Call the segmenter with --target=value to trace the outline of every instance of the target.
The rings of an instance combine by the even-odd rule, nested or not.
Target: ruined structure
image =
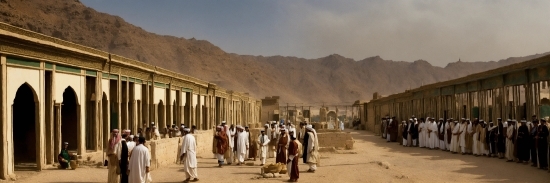
[[[279,121],[280,116],[279,103],[279,96],[274,96],[270,97],[266,97],[263,99],[261,99],[262,109],[261,118],[261,122],[272,121]]]
[[[69,142],[70,151],[83,156],[101,156],[107,145],[111,129],[130,129],[135,133],[137,129],[150,127],[150,122],[154,122],[161,129],[170,124],[191,126],[195,125],[200,130],[210,130],[223,120],[231,124],[254,125],[259,122],[261,106],[260,101],[238,92],[227,91],[211,83],[178,73],[98,50],[18,28],[4,23],[0,23],[0,89],[0,129],[2,130],[0,138],[1,151],[0,156],[0,178],[5,179],[12,177],[17,164],[24,163],[36,164],[36,170],[42,170],[46,165],[55,163],[63,141]]]
[[[532,115],[536,115],[540,118],[550,115],[549,95],[547,85],[550,78],[550,56],[545,56],[535,59],[483,72],[452,80],[427,85],[400,93],[380,98],[376,97],[368,102],[357,101],[354,106],[362,105],[361,121],[367,130],[378,132],[381,117],[388,116],[396,116],[398,120],[406,119],[413,115],[420,117],[452,118],[456,119],[465,118],[479,118],[488,121],[494,121],[498,118],[519,120],[523,118],[529,119]]]

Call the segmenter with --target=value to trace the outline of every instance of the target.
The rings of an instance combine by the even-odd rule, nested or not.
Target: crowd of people
[[[274,163],[279,163],[285,165],[291,182],[295,182],[299,179],[298,161],[309,165],[308,172],[314,173],[317,169],[317,164],[320,159],[317,134],[312,124],[300,123],[298,130],[290,122],[286,124],[273,121],[266,124],[257,138],[252,138],[250,130],[247,126],[235,125],[228,126],[224,120],[215,130],[213,144],[213,152],[217,159],[220,168],[226,165],[244,165],[246,161],[256,161],[256,157],[260,159],[260,166],[264,166],[269,158],[274,158]],[[106,153],[105,166],[108,166],[108,183],[132,183],[137,182],[141,183],[152,182],[152,178],[150,174],[151,154],[149,146],[145,143],[149,140],[155,140],[163,138],[181,138],[181,147],[178,151],[179,158],[186,176],[185,182],[194,182],[198,181],[196,150],[197,146],[194,134],[195,127],[187,128],[183,125],[179,127],[175,126],[167,126],[161,135],[152,121],[151,126],[144,133],[140,127],[135,135],[129,130],[122,130],[121,132],[117,129],[112,130]],[[65,142],[58,158],[61,168],[69,168],[70,158],[67,149],[69,144]]]
[[[198,181],[196,153],[196,142],[193,133],[195,128],[186,128],[183,124],[180,129],[174,125],[170,128],[167,127],[161,135],[155,125],[153,121],[150,128],[146,128],[144,133],[140,127],[135,135],[131,133],[131,130],[123,130],[121,132],[117,129],[113,129],[107,147],[105,164],[108,168],[108,183],[141,183],[152,182],[152,178],[150,174],[151,156],[151,152],[146,142],[149,140],[157,140],[163,138],[182,138],[182,145],[180,151],[180,157],[183,161],[184,165],[184,170],[187,178],[184,182],[193,182]],[[60,168],[68,168],[69,159],[67,151],[68,143],[64,142],[64,147],[58,157],[58,162],[60,162]]]
[[[260,166],[264,166],[268,158],[274,158],[275,162],[286,165],[288,175],[290,176],[289,182],[296,182],[299,177],[298,163],[301,156],[302,162],[309,165],[308,172],[314,173],[317,169],[316,165],[320,158],[318,151],[319,147],[316,132],[312,125],[305,123],[301,123],[298,129],[290,122],[286,124],[273,121],[266,123],[257,138],[251,138],[251,134],[248,127],[237,125],[227,126],[224,120],[216,129],[214,136],[213,152],[217,159],[219,168],[234,163],[238,166],[244,164],[246,160],[256,160],[257,155],[261,161]]]
[[[517,120],[510,119],[504,120],[498,118],[496,124],[491,121],[486,122],[482,119],[475,118],[473,120],[462,118],[458,120],[440,118],[437,120],[432,117],[420,118],[412,117],[399,123],[395,116],[391,118],[388,116],[382,118],[381,127],[382,137],[388,142],[398,142],[404,146],[409,147],[418,147],[433,150],[437,149],[451,152],[455,154],[459,153],[463,155],[470,154],[476,156],[494,157],[496,158],[505,159],[509,162],[514,162],[527,164],[531,162],[531,166],[544,170],[548,170],[549,129],[547,124],[548,117],[539,120],[536,115],[533,115],[531,120],[522,119],[518,125]]]

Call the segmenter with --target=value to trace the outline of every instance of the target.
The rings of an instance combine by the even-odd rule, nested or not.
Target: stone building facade
[[[37,170],[43,169],[46,165],[55,163],[63,141],[70,143],[70,151],[83,156],[103,153],[105,149],[111,129],[131,129],[134,133],[139,128],[147,129],[153,121],[159,127],[173,124],[190,126],[195,125],[200,130],[211,130],[223,120],[231,124],[249,125],[258,123],[260,119],[261,103],[247,94],[234,91],[228,91],[212,83],[109,53],[18,28],[4,23],[0,23],[0,113],[1,144],[0,163],[0,178],[7,179],[14,176],[14,171],[17,165],[23,163],[35,164]]]
[[[427,85],[384,97],[375,96],[373,100],[366,102],[357,101],[353,106],[361,106],[361,121],[369,131],[379,132],[381,118],[387,116],[394,116],[399,120],[409,119],[413,114],[417,117],[452,118],[456,119],[465,118],[473,119],[477,118],[496,122],[497,118],[521,120],[523,118],[530,120],[532,115],[537,115],[538,119],[550,116],[550,98],[548,84],[550,80],[550,55],[540,57],[530,60],[451,80]]]

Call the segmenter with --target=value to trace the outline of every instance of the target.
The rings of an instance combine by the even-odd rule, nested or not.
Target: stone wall
[[[318,132],[321,131],[325,131],[325,130],[318,130],[317,136],[318,135],[319,146],[322,147],[333,147],[337,149],[353,149],[354,140],[353,139],[350,133],[351,132],[329,132],[333,130],[326,130],[327,131],[325,132]]]
[[[151,169],[156,169],[176,162],[179,155],[178,154],[179,145],[177,144],[181,144],[181,138],[166,138],[164,139],[149,141],[149,147],[151,151]]]

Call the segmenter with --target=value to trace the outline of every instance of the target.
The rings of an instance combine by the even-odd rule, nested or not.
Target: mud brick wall
[[[317,136],[318,134],[319,146],[322,147],[333,147],[337,149],[353,149],[354,140],[349,132],[323,132],[319,133],[318,131]]]
[[[149,146],[150,144],[151,156],[151,167],[152,169],[156,169],[169,164],[175,163],[178,157],[178,143],[180,143],[181,139],[182,138],[167,138],[163,139],[150,141]]]

